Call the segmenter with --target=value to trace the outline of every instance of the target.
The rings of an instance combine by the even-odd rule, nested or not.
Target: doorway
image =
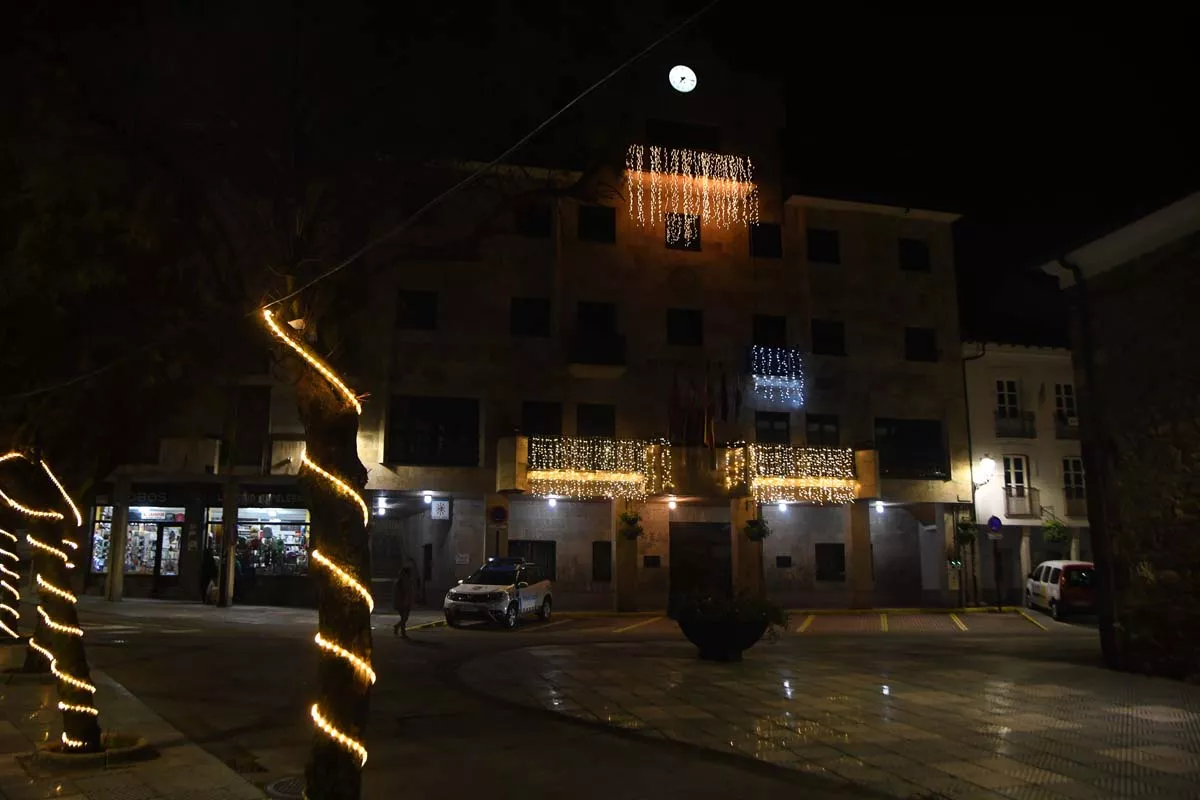
[[[733,586],[730,524],[722,522],[671,522],[669,529],[669,614],[674,616],[689,595],[708,594],[719,597],[731,596]]]

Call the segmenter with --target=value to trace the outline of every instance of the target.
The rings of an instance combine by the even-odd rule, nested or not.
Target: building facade
[[[985,523],[995,516],[1002,526],[1000,539],[980,541],[977,582],[981,598],[994,603],[999,576],[999,595],[1004,602],[1021,603],[1025,578],[1040,561],[1064,558],[1090,560],[1092,556],[1088,525],[1086,483],[1080,443],[1079,410],[1070,351],[1064,348],[1018,346],[986,342],[966,342],[963,346],[963,363],[970,420],[971,460],[974,472],[976,520]]]

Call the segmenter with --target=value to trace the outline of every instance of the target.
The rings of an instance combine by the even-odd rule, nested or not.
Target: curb
[[[1023,608],[1016,606],[1003,606],[1000,613],[993,607],[948,608],[944,607],[932,608],[874,608],[852,609],[786,609],[787,614],[827,615],[899,614],[944,614],[1015,613],[1020,614]]]

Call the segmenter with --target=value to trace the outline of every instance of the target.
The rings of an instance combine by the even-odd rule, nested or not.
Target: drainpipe
[[[983,357],[986,353],[986,342],[980,344],[980,349],[977,354],[963,358],[961,366],[962,380],[964,395],[964,405],[966,416],[966,432],[968,451],[968,460],[971,489],[971,500],[970,517],[973,523],[977,522],[975,507],[977,485],[974,479],[974,466],[975,462],[973,450],[970,407],[966,363]],[[978,541],[972,548],[972,602],[978,603],[978,565],[975,560],[978,553]],[[955,536],[956,553],[961,563],[961,546],[958,542],[956,526]],[[965,593],[965,586],[960,580],[960,599]],[[997,582],[997,591],[999,594],[999,587]],[[965,607],[965,602],[961,604]]]
[[[1085,279],[1080,267],[1060,257],[1056,263],[1072,274],[1074,280],[1073,297],[1078,314],[1079,332],[1077,353],[1086,384],[1087,402],[1080,404],[1079,412],[1082,418],[1081,445],[1087,469],[1088,497],[1088,516],[1097,580],[1097,611],[1103,657],[1110,668],[1119,669],[1124,667],[1120,642],[1115,629],[1115,574],[1111,542],[1108,537],[1105,502],[1107,478],[1102,450],[1098,445],[1103,432],[1102,398],[1096,378],[1092,317]]]

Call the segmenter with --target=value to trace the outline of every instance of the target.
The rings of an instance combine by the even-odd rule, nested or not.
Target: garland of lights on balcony
[[[528,476],[532,493],[541,496],[578,498],[620,498],[629,500],[645,498],[651,479],[647,443],[643,441],[580,437],[530,437],[528,444]],[[664,474],[661,466],[657,464],[655,476]]]
[[[642,226],[653,226],[665,220],[667,242],[690,242],[695,231],[685,220],[688,215],[698,215],[702,222],[727,229],[735,225],[752,224],[758,221],[759,209],[758,192],[753,180],[753,165],[749,157],[717,154],[685,149],[635,145],[628,147],[626,162],[629,215]]]
[[[802,357],[799,351],[793,348],[754,345],[751,350],[751,371],[754,393],[768,403],[778,403],[797,408],[803,405],[805,393],[805,384]]]
[[[333,369],[301,342],[294,338],[276,322],[270,310],[262,309],[263,319],[270,332],[326,380],[357,413],[361,414],[362,407],[358,397],[340,378]],[[369,614],[375,608],[370,590],[354,575],[355,567],[337,563],[315,548],[310,555],[311,561],[325,569],[333,581],[350,591],[355,598],[366,606]],[[368,523],[369,509],[362,496],[349,483],[318,464],[304,452],[301,456],[301,467],[330,486],[336,494],[355,506],[361,512],[364,528]],[[367,654],[353,652],[318,630],[313,641],[320,650],[343,660],[350,665],[357,679],[371,686],[377,679]],[[368,752],[363,743],[337,727],[317,702],[310,706],[310,716],[316,728],[358,758],[360,768],[366,764]]]
[[[856,477],[854,450],[838,448],[809,448],[786,445],[752,444],[743,447],[735,446],[726,451],[725,482],[727,488],[733,488],[748,478],[750,490],[758,503],[799,502],[822,504],[844,504],[854,501],[858,488]]]

